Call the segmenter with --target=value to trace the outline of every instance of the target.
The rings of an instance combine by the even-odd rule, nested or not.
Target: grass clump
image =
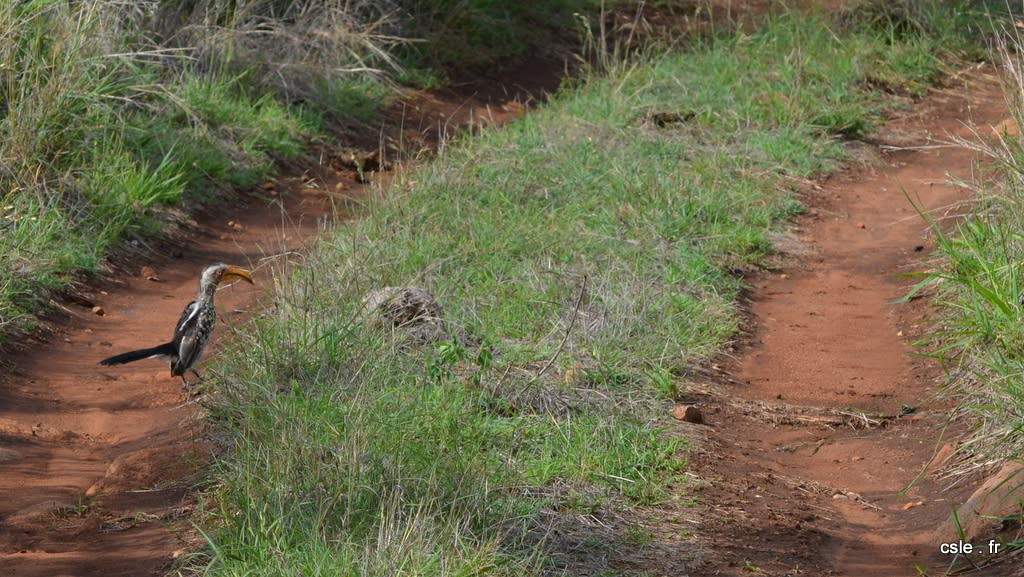
[[[311,124],[268,97],[250,98],[238,80],[215,79],[187,69],[187,60],[156,49],[140,39],[148,24],[149,4],[126,13],[119,2],[94,0],[73,3],[59,2],[6,3],[0,9],[0,317],[0,339],[19,331],[30,330],[49,295],[65,286],[75,274],[97,270],[110,249],[127,239],[156,235],[177,206],[187,199],[209,199],[215,187],[253,185],[272,168],[272,157],[298,154],[298,139],[309,131]]]
[[[279,276],[274,311],[238,342],[210,408],[224,435],[206,524],[211,534],[204,569],[207,574],[537,574],[565,534],[546,534],[558,519],[622,517],[635,508],[663,503],[667,483],[680,479],[687,443],[662,434],[661,414],[675,381],[719,351],[738,329],[739,272],[762,264],[773,248],[765,235],[801,209],[792,193],[806,178],[830,169],[845,158],[841,137],[859,134],[876,124],[892,101],[870,91],[872,74],[896,74],[881,37],[872,32],[837,35],[820,12],[773,17],[762,29],[694,46],[690,51],[605,60],[604,68],[565,88],[544,108],[508,126],[448,145],[436,162],[403,174],[384,198],[372,199],[366,216],[322,239],[301,268]],[[383,286],[424,286],[442,302],[446,336],[427,341],[368,322],[362,297]],[[572,542],[607,553],[640,534],[622,521],[616,543],[590,536]],[[935,46],[915,37],[903,41],[933,50]]]
[[[392,97],[387,87],[404,70],[393,53],[410,42],[398,24],[399,9],[394,3],[344,0],[318,0],[314,2],[283,2],[263,0],[204,0],[199,2],[163,3],[154,16],[154,28],[163,36],[165,45],[186,47],[192,52],[198,70],[213,77],[239,77],[239,85],[252,95],[271,95],[283,102],[299,103],[335,124],[370,120]]]
[[[138,188],[118,189],[125,201],[145,205],[180,193],[180,184],[160,169],[147,176],[148,166],[134,164],[126,166],[126,151],[118,133],[105,128],[118,122],[117,96],[132,89],[123,59],[108,55],[104,40],[122,36],[121,22],[105,15],[100,6],[88,3],[74,8],[59,2],[7,3],[0,9],[0,188],[2,199],[0,286],[0,331],[30,326],[39,291],[62,287],[66,271],[97,266],[104,242],[118,235],[131,221],[117,217],[132,207],[104,197],[103,188],[111,178],[137,184]],[[161,181],[168,186],[162,191],[153,191],[153,185]]]
[[[676,443],[658,439],[656,429],[633,417],[631,425],[593,426],[594,417],[572,410],[557,414],[560,443],[544,437],[552,430],[534,415],[496,417],[489,408],[490,393],[465,375],[469,368],[491,374],[486,359],[462,359],[447,343],[408,349],[357,324],[341,303],[353,293],[332,294],[322,282],[339,280],[329,267],[314,279],[300,277],[276,294],[282,318],[262,321],[239,351],[239,363],[259,362],[273,368],[245,382],[234,382],[220,391],[224,395],[213,411],[224,427],[228,458],[219,461],[214,516],[219,535],[211,540],[208,574],[360,574],[453,573],[523,574],[539,562],[528,554],[522,527],[537,515],[537,506],[517,498],[538,486],[534,479],[564,478],[568,467],[576,483],[591,482],[596,494],[616,495],[621,484],[639,482],[637,471],[670,470]],[[531,468],[520,473],[520,461],[530,462]],[[557,499],[558,489],[546,488]]]
[[[965,464],[960,473],[1006,458],[1018,459],[1024,449],[1021,437],[1024,420],[1024,286],[1021,282],[1024,257],[1024,172],[1024,142],[1016,128],[996,134],[978,132],[972,140],[960,139],[958,143],[979,152],[991,160],[977,182],[963,183],[976,193],[976,203],[962,221],[951,227],[931,222],[943,258],[922,280],[918,288],[933,287],[946,312],[934,335],[923,344],[929,346],[930,353],[946,363],[954,377],[949,391],[960,398],[962,411],[975,417],[978,427],[970,440],[959,447]],[[1023,40],[1010,34],[1000,47],[1004,90],[1010,116],[1017,127],[1024,119],[1024,69],[1019,56]]]

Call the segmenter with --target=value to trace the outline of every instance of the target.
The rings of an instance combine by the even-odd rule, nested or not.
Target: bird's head
[[[202,273],[202,285],[212,284],[214,286],[223,281],[233,279],[241,279],[253,285],[253,280],[251,274],[248,270],[236,266],[221,263],[207,266]]]

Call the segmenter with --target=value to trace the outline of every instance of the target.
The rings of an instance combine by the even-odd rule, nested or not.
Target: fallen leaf
[[[567,384],[572,384],[577,380],[579,371],[581,367],[578,365],[574,365],[574,366],[566,370],[564,376],[564,382]]]

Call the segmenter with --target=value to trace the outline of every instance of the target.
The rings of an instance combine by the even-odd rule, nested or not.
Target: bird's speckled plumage
[[[200,279],[197,298],[186,306],[175,328],[171,341],[154,347],[127,352],[105,359],[99,363],[105,365],[116,365],[151,358],[159,358],[169,363],[172,376],[180,376],[185,383],[184,375],[200,358],[205,347],[210,340],[216,321],[217,314],[214,304],[214,296],[220,282],[228,279],[237,278],[252,283],[251,273],[239,267],[223,264],[215,264],[205,268]]]

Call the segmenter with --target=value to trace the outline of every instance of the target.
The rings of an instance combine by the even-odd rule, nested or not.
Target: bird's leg
[[[187,380],[187,372],[180,375],[182,382],[183,386],[186,390],[190,390],[196,385],[200,383],[202,379],[201,374],[194,368],[191,369],[191,372],[195,375],[196,379],[195,382],[190,385]]]
[[[202,376],[194,367],[191,371],[197,379],[190,385],[186,379],[187,373],[181,375],[181,377],[187,400],[184,404],[186,405],[195,401],[192,400],[199,396],[200,392],[196,387],[202,382]]]

